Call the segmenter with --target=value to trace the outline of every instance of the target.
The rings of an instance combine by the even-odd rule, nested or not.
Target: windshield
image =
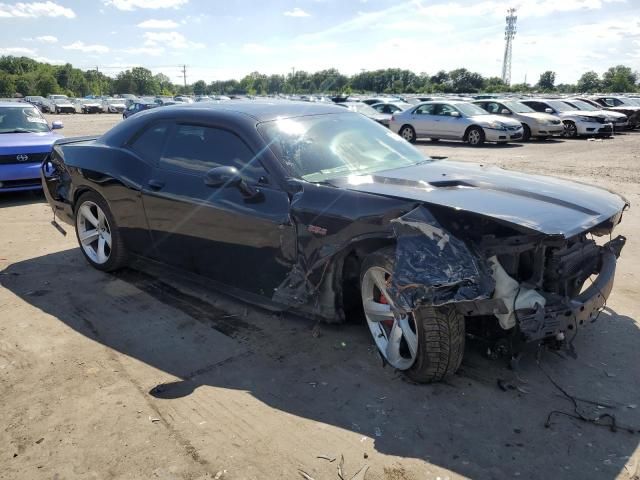
[[[535,112],[535,111],[526,105],[519,102],[511,101],[507,102],[503,102],[504,106],[516,113],[531,113]]]
[[[35,107],[6,107],[0,108],[0,134],[5,133],[49,132],[49,129],[46,120]]]
[[[469,103],[457,103],[452,105],[463,113],[463,115],[468,116],[484,115],[488,115],[489,113],[476,105]]]
[[[618,99],[623,105],[634,106],[640,106],[640,99],[634,98],[620,98]]]
[[[598,109],[591,105],[586,102],[579,100],[573,100],[573,99],[568,101],[570,105],[574,106],[580,110],[587,111],[596,111],[600,109]]]
[[[546,101],[546,102],[550,107],[559,112],[565,112],[578,110],[578,109],[562,101],[556,100],[548,100],[550,101]]]
[[[429,161],[427,157],[389,129],[358,115],[343,113],[273,120],[260,125],[259,130],[276,155],[293,176],[312,182],[320,182],[344,176],[369,174],[385,170],[409,166]]]

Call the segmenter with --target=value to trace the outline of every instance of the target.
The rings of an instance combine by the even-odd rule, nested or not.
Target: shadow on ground
[[[113,276],[88,268],[77,249],[17,262],[0,273],[1,285],[88,338],[177,377],[181,381],[158,385],[148,392],[160,402],[179,402],[198,388],[214,387],[245,391],[276,410],[371,437],[378,453],[420,459],[472,478],[594,478],[613,479],[624,474],[634,477],[626,464],[637,447],[640,436],[623,430],[626,425],[640,428],[640,409],[636,408],[640,394],[640,332],[635,321],[608,308],[590,328],[579,331],[573,343],[577,356],[543,351],[538,365],[533,354],[524,358],[516,374],[506,368],[505,363],[484,358],[482,345],[469,343],[461,371],[445,384],[413,385],[388,367],[384,369],[363,323],[354,322],[339,326],[317,325],[301,317],[266,312],[209,291],[191,280],[160,274],[156,266],[142,265],[141,270],[126,270]],[[569,393],[583,400],[577,401],[582,414],[591,418],[606,413],[614,415],[619,426],[616,432],[556,413],[545,428],[550,411],[574,412],[572,403],[552,384],[547,374]],[[240,353],[219,356],[236,345]],[[177,321],[177,312],[190,320]]]

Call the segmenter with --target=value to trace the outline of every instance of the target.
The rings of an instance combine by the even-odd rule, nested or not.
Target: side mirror
[[[500,113],[504,115],[508,115],[512,113],[511,111],[505,108],[506,109],[502,109]]]
[[[53,121],[51,127],[53,130],[60,129],[64,128],[64,126],[62,122],[60,121]]]
[[[545,112],[550,114],[554,112],[553,111],[551,108],[545,108]]]
[[[452,111],[454,112],[451,112],[450,116],[455,117],[460,117],[460,113],[456,111]]]
[[[206,185],[213,188],[237,187],[245,197],[254,197],[258,195],[259,191],[250,186],[235,167],[229,166],[221,166],[219,167],[215,167],[206,172],[204,179],[205,186]]]

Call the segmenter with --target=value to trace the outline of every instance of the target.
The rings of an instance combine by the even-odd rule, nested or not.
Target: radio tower
[[[515,16],[516,8],[511,8],[507,10],[505,34],[505,46],[502,73],[502,80],[506,85],[510,85],[511,79],[512,42],[516,32],[516,26],[517,16]]]

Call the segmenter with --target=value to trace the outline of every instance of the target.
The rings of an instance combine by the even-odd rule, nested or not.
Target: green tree
[[[13,97],[16,92],[16,85],[13,76],[4,72],[0,72],[0,97]]]
[[[632,69],[623,65],[619,65],[614,67],[609,68],[603,75],[602,83],[603,89],[609,92],[632,92],[636,91],[636,84],[638,80],[638,74],[632,71]]]
[[[596,92],[600,90],[601,84],[599,76],[596,72],[592,71],[588,71],[583,74],[578,81],[576,85],[576,90],[581,93]]]
[[[206,95],[207,91],[207,85],[205,81],[201,80],[200,80],[196,82],[195,82],[192,87],[193,89],[193,93],[196,95]]]
[[[551,91],[554,89],[555,81],[555,72],[551,71],[545,71],[540,75],[539,80],[537,85],[541,90],[546,91]]]

